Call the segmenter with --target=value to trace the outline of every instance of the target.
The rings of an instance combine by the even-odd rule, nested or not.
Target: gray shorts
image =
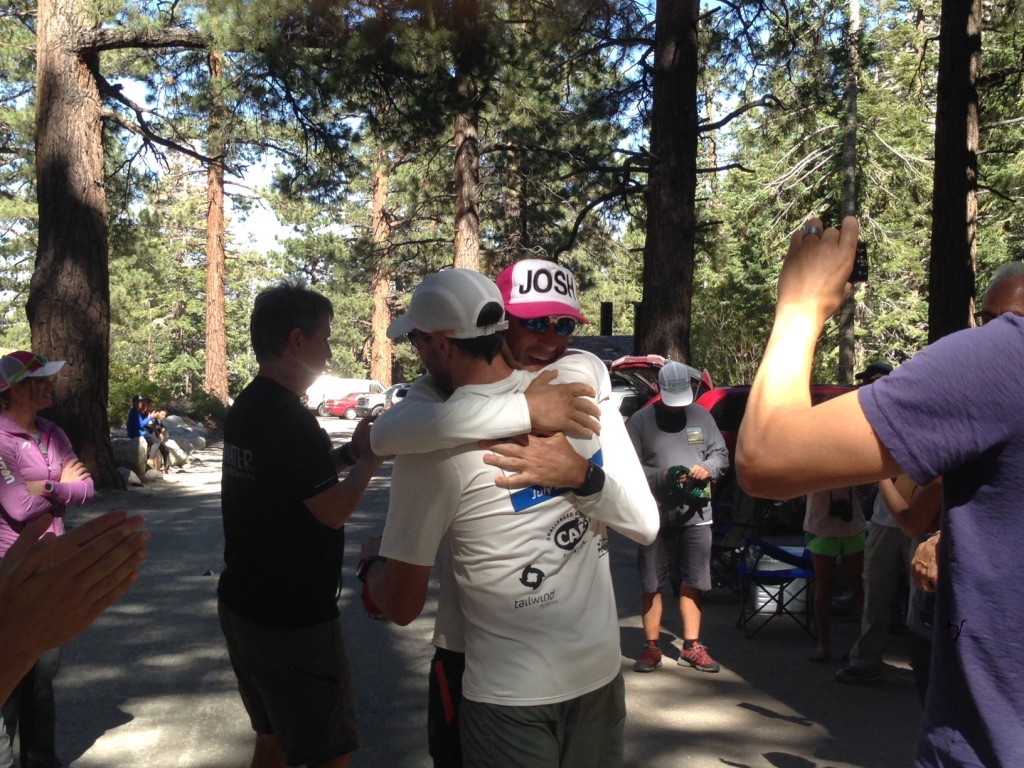
[[[623,678],[620,672],[613,681],[596,690],[573,699],[555,704],[531,706],[506,706],[481,703],[463,699],[459,715],[463,762],[466,768],[536,768],[540,766],[559,766],[563,768],[617,768],[623,764],[625,711]]]
[[[696,525],[670,529],[667,534],[661,533],[651,545],[639,546],[637,560],[641,582],[641,588],[644,593],[651,594],[658,592],[668,578],[675,596],[679,596],[682,586],[707,592],[712,586],[710,564],[712,545],[712,525]]]
[[[249,622],[218,600],[218,611],[231,663],[237,677],[240,695],[255,732],[262,734],[273,734],[278,740],[289,765],[316,764],[351,753],[359,747],[352,693],[350,665],[345,648],[339,619],[300,629],[277,629]]]

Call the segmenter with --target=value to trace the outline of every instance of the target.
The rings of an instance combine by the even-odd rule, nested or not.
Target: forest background
[[[423,275],[452,264],[493,274],[524,257],[557,259],[577,273],[585,314],[596,321],[600,302],[612,302],[614,334],[635,334],[639,352],[665,354],[708,369],[719,384],[751,380],[770,328],[778,268],[792,230],[812,212],[833,223],[856,211],[871,258],[871,274],[824,333],[815,365],[818,381],[849,381],[856,366],[879,357],[898,365],[939,333],[971,324],[971,299],[1001,262],[1022,259],[1024,15],[1017,0],[954,2],[919,0],[697,2],[693,0],[304,0],[0,0],[0,347],[35,349],[70,362],[58,384],[60,418],[100,482],[114,482],[106,427],[122,420],[131,394],[139,391],[216,416],[257,370],[248,342],[248,319],[255,294],[281,279],[301,278],[335,302],[332,373],[397,382],[419,374],[411,349],[391,345],[383,332]],[[225,198],[238,219],[275,217],[295,233],[262,250],[231,238],[224,219]],[[962,109],[943,112],[942,57],[960,62]],[[965,163],[940,176],[942,135],[952,125]],[[257,168],[274,172],[269,186],[253,188]]]

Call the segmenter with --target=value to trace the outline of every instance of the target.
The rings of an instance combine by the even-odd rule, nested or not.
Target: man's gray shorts
[[[537,768],[541,766],[558,766],[562,768],[618,768],[623,764],[625,711],[623,678],[620,672],[610,683],[592,692],[561,703],[535,706],[505,706],[475,702],[464,698],[459,714],[460,730],[465,768]]]
[[[261,734],[273,734],[278,740],[289,765],[317,764],[352,752],[359,747],[352,693],[350,665],[343,641],[339,619],[300,629],[280,629],[263,626],[246,620],[218,600],[218,611],[230,659],[238,681],[239,691],[254,730]]]
[[[695,525],[664,530],[651,545],[639,546],[637,560],[641,582],[641,588],[644,593],[651,594],[658,592],[667,578],[675,596],[679,596],[681,586],[708,592],[712,586],[710,568],[712,545],[712,525]]]

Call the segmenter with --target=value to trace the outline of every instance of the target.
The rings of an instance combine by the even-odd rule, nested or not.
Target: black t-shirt
[[[339,482],[330,458],[331,440],[295,394],[269,378],[257,377],[239,396],[231,408],[225,424],[222,487],[222,513],[225,537],[225,569],[220,578],[218,596],[236,613],[256,623],[281,628],[298,628],[327,621],[338,615],[336,599],[344,548],[344,528],[336,530],[320,523],[303,503]]]

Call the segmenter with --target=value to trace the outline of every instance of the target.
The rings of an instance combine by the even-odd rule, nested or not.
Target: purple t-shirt
[[[954,334],[928,347],[890,375],[859,391],[860,405],[878,437],[907,474],[920,486],[941,475],[944,479],[940,573],[933,637],[931,676],[916,763],[917,767],[948,766],[1024,766],[1024,677],[1019,669],[1024,657],[1024,635],[1017,624],[1024,613],[1024,589],[1016,575],[1024,547],[1024,318],[1008,314],[984,326]]]

